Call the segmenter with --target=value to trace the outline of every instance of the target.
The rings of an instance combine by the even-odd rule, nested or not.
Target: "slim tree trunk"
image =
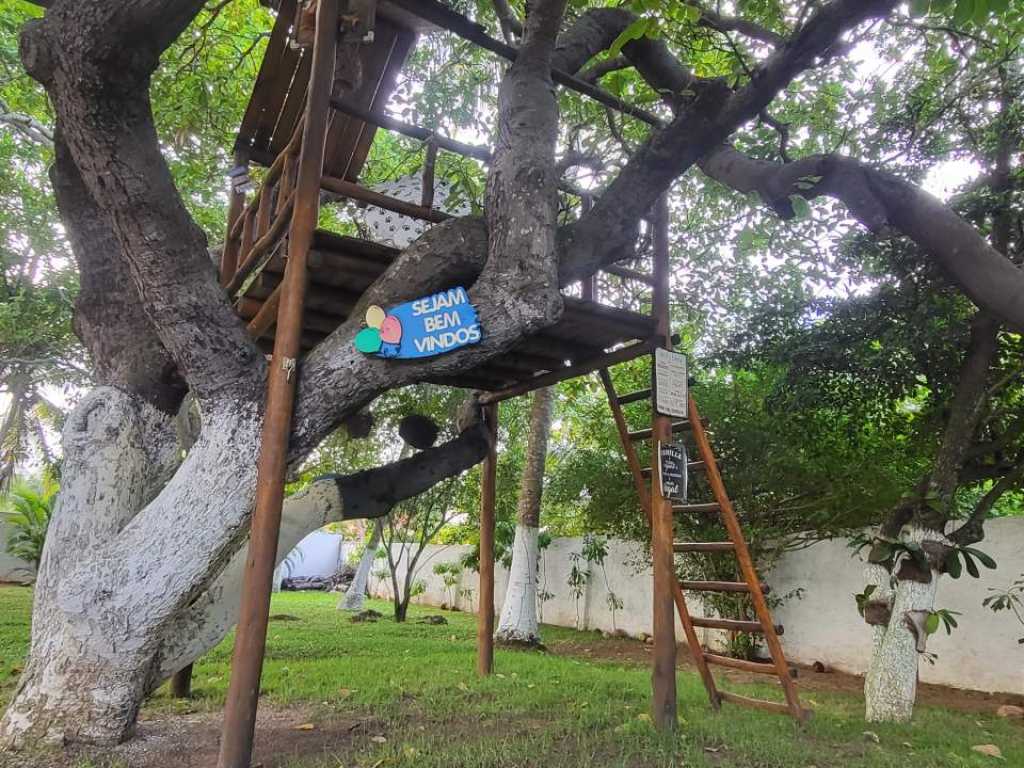
[[[519,497],[512,563],[506,595],[497,633],[498,642],[532,645],[539,645],[540,638],[537,610],[538,536],[544,472],[552,415],[552,388],[542,388],[534,393],[531,410],[529,438]]]
[[[932,567],[926,579],[898,578],[894,590],[886,583],[879,585],[890,602],[891,612],[886,624],[876,626],[873,652],[865,680],[866,719],[871,722],[908,722],[912,718],[918,679],[919,655],[925,651],[926,636],[923,619],[934,610],[940,571]],[[948,546],[948,540],[938,532],[914,525],[907,533],[904,540],[920,543],[932,542]],[[877,568],[881,573],[869,573],[869,578],[888,577],[888,572],[883,568],[869,564],[868,569]]]
[[[337,606],[339,610],[358,612],[362,610],[369,578],[382,535],[383,521],[378,519],[375,523],[369,540],[363,553],[356,571],[354,578],[345,594]]]

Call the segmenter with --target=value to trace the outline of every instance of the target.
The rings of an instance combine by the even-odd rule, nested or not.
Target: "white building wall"
[[[983,569],[979,580],[965,575],[958,580],[942,578],[936,606],[960,612],[958,629],[948,638],[942,629],[929,640],[929,650],[938,655],[935,664],[921,663],[921,680],[969,689],[1024,694],[1024,646],[1017,643],[1024,630],[1008,612],[995,613],[980,604],[992,588],[1003,588],[1024,573],[1024,518],[992,520],[986,527],[986,540],[978,547],[992,556],[1000,566],[994,572]],[[831,540],[786,555],[765,579],[778,595],[803,588],[803,599],[790,601],[775,612],[776,621],[786,627],[781,639],[788,658],[798,663],[823,662],[839,670],[862,675],[870,653],[870,631],[856,611],[853,595],[864,589],[863,565],[842,540]],[[605,565],[609,585],[624,604],[613,619],[607,603],[608,590],[600,567],[595,567],[579,606],[580,628],[608,630],[621,629],[634,636],[651,631],[652,577],[637,544],[610,540]],[[542,604],[542,622],[562,626],[577,626],[577,607],[567,583],[572,565],[571,553],[581,551],[582,538],[555,539],[542,554],[541,588],[555,595]],[[430,546],[415,577],[426,584],[426,592],[414,600],[425,605],[449,605],[450,599],[441,577],[432,571],[434,563],[460,560],[470,548],[465,546]],[[455,605],[462,610],[474,610],[477,604],[477,573],[465,570],[456,589]],[[499,564],[496,570],[496,608],[500,614],[508,574]],[[382,597],[390,597],[390,581],[371,578],[371,591]],[[702,611],[695,595],[689,595],[691,614],[700,615]],[[466,587],[474,591],[471,600],[456,593]],[[677,638],[683,639],[677,620]],[[708,631],[709,640],[720,633]]]

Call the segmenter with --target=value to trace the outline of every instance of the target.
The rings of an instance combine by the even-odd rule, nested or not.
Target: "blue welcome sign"
[[[462,287],[458,287],[398,305],[387,311],[377,305],[369,306],[365,317],[367,326],[356,335],[354,343],[357,351],[390,359],[413,359],[438,355],[480,342],[482,333],[475,307],[470,303],[467,291]]]

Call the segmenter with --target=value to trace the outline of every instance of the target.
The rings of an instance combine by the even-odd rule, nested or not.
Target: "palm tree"
[[[44,477],[40,483],[34,483],[18,480],[13,482],[8,493],[0,499],[6,522],[10,530],[7,543],[7,551],[14,556],[31,563],[34,567],[38,568],[41,558],[48,525],[59,486],[51,477]]]

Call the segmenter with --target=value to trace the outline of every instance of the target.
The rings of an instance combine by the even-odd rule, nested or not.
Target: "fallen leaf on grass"
[[[862,735],[863,735],[866,740],[874,742],[876,744],[880,744],[880,738],[876,732],[870,731],[864,731]]]
[[[1002,753],[999,747],[994,744],[983,744],[981,745],[976,745],[971,747],[972,751],[994,758],[1003,759]]]
[[[295,730],[306,731],[310,731],[315,730],[315,724],[311,723],[304,723],[294,727]]]
[[[345,699],[349,697],[358,690],[356,689],[341,688],[338,693],[340,698]]]
[[[386,736],[379,735],[371,737],[371,741],[375,743],[382,744],[387,742]]]
[[[463,682],[460,682],[457,684],[457,688],[462,691],[468,691],[469,687]]]

